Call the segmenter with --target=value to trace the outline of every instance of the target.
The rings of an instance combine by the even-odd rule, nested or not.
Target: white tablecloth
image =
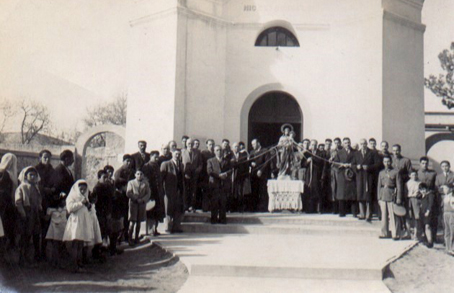
[[[267,187],[268,185],[268,191],[269,199],[268,210],[271,212],[277,210],[283,210],[287,209],[298,210],[302,210],[302,204],[301,195],[304,191],[304,183],[300,180],[268,180]]]

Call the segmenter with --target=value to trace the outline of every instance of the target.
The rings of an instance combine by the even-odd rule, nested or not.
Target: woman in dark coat
[[[154,237],[160,235],[157,229],[159,222],[162,222],[165,216],[164,205],[164,193],[162,189],[162,181],[158,159],[159,159],[159,151],[154,151],[150,153],[150,161],[144,165],[143,170],[146,177],[149,183],[151,191],[151,200],[155,200],[155,207],[151,210],[147,212],[147,233],[150,226],[149,220],[154,220],[155,222],[153,233]]]
[[[46,150],[42,150],[39,154],[39,163],[35,167],[40,179],[38,187],[42,196],[42,204],[41,227],[42,228],[41,235],[41,252],[40,257],[43,258],[45,257],[46,245],[46,239],[45,239],[50,222],[50,218],[45,217],[48,206],[49,208],[49,203],[52,202],[55,191],[55,189],[53,186],[53,181],[54,169],[50,162],[52,155],[50,151]]]
[[[2,158],[0,164],[0,214],[4,228],[5,235],[10,247],[15,247],[15,229],[17,222],[17,216],[14,199],[16,190],[18,185],[17,172],[17,159],[15,155],[10,153],[6,153]]]

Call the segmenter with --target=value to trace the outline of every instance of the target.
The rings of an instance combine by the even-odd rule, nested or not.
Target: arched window
[[[255,46],[269,46],[274,47],[278,46],[285,47],[299,47],[299,43],[293,33],[286,29],[282,27],[273,27],[267,29],[261,33],[258,37],[256,41]]]

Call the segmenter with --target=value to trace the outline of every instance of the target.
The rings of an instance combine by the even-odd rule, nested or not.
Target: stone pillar
[[[423,5],[423,0],[384,0],[383,5],[383,107],[383,138],[391,143],[397,143],[404,145],[403,154],[414,160],[425,154],[424,135],[425,128],[424,119],[424,38],[425,25],[421,24],[421,12]]]

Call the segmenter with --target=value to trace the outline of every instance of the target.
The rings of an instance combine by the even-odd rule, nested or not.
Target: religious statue
[[[277,180],[292,180],[291,175],[293,168],[294,163],[296,162],[294,152],[294,146],[296,146],[296,142],[294,141],[295,133],[291,124],[285,124],[280,128],[283,134],[280,138],[277,147],[278,151],[277,158],[277,166],[279,169]]]

